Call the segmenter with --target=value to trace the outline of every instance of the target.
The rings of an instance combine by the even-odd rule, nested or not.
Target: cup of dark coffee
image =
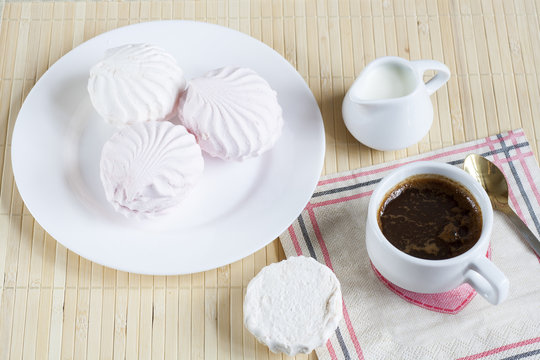
[[[454,166],[434,161],[425,161],[404,165],[381,180],[371,197],[368,209],[366,232],[366,243],[368,254],[373,264],[382,275],[394,284],[407,290],[422,293],[437,293],[451,290],[467,282],[481,295],[493,304],[498,304],[506,298],[509,286],[508,279],[486,256],[493,224],[493,212],[490,200],[484,189],[466,172]]]

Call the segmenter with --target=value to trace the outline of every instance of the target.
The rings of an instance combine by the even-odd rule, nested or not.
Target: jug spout
[[[358,78],[353,84],[349,90],[346,95],[351,102],[358,104],[363,104],[367,101],[361,96],[360,87],[360,83],[357,81],[361,78]]]
[[[366,90],[366,70],[357,77],[349,89],[346,95],[346,100],[359,105],[364,105],[373,101],[369,98],[369,96],[366,96],[367,91]]]

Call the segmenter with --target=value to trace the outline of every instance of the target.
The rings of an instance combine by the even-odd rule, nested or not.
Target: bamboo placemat
[[[533,1],[469,0],[331,1],[300,1],[189,0],[178,2],[8,2],[3,5],[0,39],[0,159],[1,177],[0,202],[0,359],[46,357],[55,358],[190,358],[223,359],[282,358],[256,342],[242,326],[242,300],[247,282],[264,266],[285,257],[277,241],[245,259],[212,271],[185,276],[143,276],[112,270],[92,263],[67,250],[44,232],[25,208],[14,184],[10,160],[12,129],[22,102],[30,89],[51,64],[76,45],[102,32],[132,23],[162,19],[189,19],[221,24],[245,32],[273,47],[298,69],[317,98],[324,118],[327,138],[326,159],[323,172],[327,174],[384,162],[522,127],[538,158],[540,122],[540,49],[539,4]],[[418,144],[402,151],[381,153],[362,146],[347,133],[341,117],[341,100],[354,78],[369,61],[383,55],[396,55],[413,59],[436,59],[448,65],[452,73],[451,81],[432,97],[436,116],[431,132]]]

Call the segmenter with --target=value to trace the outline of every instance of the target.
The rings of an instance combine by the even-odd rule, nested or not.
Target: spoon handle
[[[501,209],[510,219],[517,228],[522,235],[538,256],[540,256],[540,241],[531,231],[521,219],[509,206],[506,206]]]

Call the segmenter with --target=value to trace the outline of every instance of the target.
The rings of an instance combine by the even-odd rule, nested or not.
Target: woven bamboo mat
[[[256,342],[242,326],[242,300],[247,282],[264,266],[285,257],[277,241],[245,259],[212,271],[185,276],[141,276],[117,271],[94,264],[69,251],[44,232],[25,208],[14,183],[10,160],[11,132],[22,102],[31,88],[48,67],[73,47],[102,32],[132,23],[162,19],[192,19],[221,24],[249,34],[273,47],[298,69],[316,96],[325,122],[328,145],[323,173],[332,173],[383,162],[521,127],[531,142],[537,157],[540,134],[540,49],[539,4],[532,1],[433,1],[429,0],[373,1],[338,0],[328,1],[187,0],[180,2],[8,2],[3,5],[0,39],[0,150],[1,185],[0,194],[0,359],[38,358],[142,358],[223,359],[282,358]],[[384,55],[396,55],[413,59],[436,59],[447,64],[453,74],[449,83],[434,95],[435,121],[429,134],[418,144],[402,151],[382,153],[370,150],[356,142],[345,129],[340,113],[343,94],[367,62]]]

